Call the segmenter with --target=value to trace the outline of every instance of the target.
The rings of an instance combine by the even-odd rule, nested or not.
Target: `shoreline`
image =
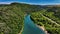
[[[47,30],[46,32],[46,28],[45,30],[44,26],[35,25],[44,31],[46,33],[44,34],[49,34]]]
[[[21,30],[19,33],[20,34],[22,34],[24,27],[24,23]],[[28,14],[23,15],[26,16]]]
[[[19,34],[22,34],[24,27],[22,27],[21,32],[20,30]]]
[[[20,34],[22,34],[24,27],[24,23],[21,30],[19,33]],[[28,14],[25,14],[24,17],[25,19],[25,16]]]

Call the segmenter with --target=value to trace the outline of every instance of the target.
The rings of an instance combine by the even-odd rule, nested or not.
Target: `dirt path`
[[[47,19],[53,23],[54,23],[59,26],[60,26],[60,24],[59,24],[51,19],[41,14],[43,17]]]

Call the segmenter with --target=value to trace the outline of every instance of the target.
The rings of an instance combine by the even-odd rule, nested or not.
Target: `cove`
[[[43,30],[36,26],[36,24],[34,24],[34,22],[30,19],[30,15],[26,15],[24,21],[24,28],[22,34],[45,34],[45,32]]]

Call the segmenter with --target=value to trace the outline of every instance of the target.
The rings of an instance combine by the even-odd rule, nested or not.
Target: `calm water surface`
[[[30,15],[28,15],[26,16],[24,22],[25,20],[24,27],[22,34],[45,34],[45,32],[41,29],[36,26],[30,18]]]

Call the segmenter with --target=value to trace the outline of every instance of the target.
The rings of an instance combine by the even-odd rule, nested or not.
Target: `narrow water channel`
[[[24,24],[24,28],[22,34],[45,34],[45,32],[34,24],[32,20],[30,19],[30,15],[26,15],[28,16],[25,16]]]

